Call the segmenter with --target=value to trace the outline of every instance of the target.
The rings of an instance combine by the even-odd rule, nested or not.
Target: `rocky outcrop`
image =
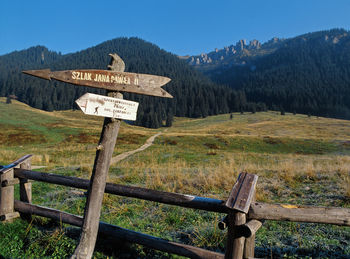
[[[243,39],[238,41],[235,45],[226,46],[222,49],[217,48],[213,51],[207,54],[203,53],[197,56],[188,57],[187,62],[192,65],[198,66],[200,65],[211,64],[225,61],[225,60],[233,58],[236,56],[238,57],[241,55],[249,55],[249,51],[255,50],[259,50],[262,48],[262,44],[257,40],[256,39],[252,40],[248,45],[245,39]]]

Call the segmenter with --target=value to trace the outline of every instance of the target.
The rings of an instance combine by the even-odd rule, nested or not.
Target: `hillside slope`
[[[350,35],[348,31],[337,29],[310,33],[289,39],[281,40],[273,40],[261,45],[257,44],[244,45],[242,51],[223,57],[221,61],[213,59],[212,65],[200,63],[194,67],[204,71],[217,83],[229,85],[232,89],[244,91],[249,102],[264,103],[270,109],[308,114],[308,113],[321,116],[328,116],[346,119],[350,119]],[[222,50],[217,52],[222,53]]]

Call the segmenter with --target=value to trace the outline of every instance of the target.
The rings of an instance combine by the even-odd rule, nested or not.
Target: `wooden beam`
[[[257,220],[251,220],[249,221],[243,225],[242,226],[241,231],[240,231],[243,236],[247,238],[251,237],[251,236],[255,235],[256,231],[262,226],[262,222],[261,222]]]
[[[17,212],[10,212],[12,213],[8,213],[0,216],[0,221],[3,221],[10,222],[14,219],[20,217],[20,214]]]
[[[105,118],[99,144],[102,148],[97,150],[93,169],[88,190],[87,199],[84,212],[84,222],[82,227],[82,231],[79,244],[71,258],[72,259],[91,258],[93,253],[97,237],[100,214],[106,183],[108,173],[112,156],[115,146],[120,126],[121,120],[117,120],[112,118]],[[109,96],[117,97],[121,100],[124,96],[120,93],[110,93]]]
[[[128,186],[110,183],[106,184],[105,192],[111,194],[135,198],[157,202],[184,207],[209,211],[223,213],[227,213],[229,209],[225,205],[225,201],[216,199],[183,194],[159,191],[150,189],[132,186]],[[21,178],[25,178],[38,181],[83,189],[87,189],[89,185],[89,181],[85,179],[74,177],[64,176],[50,173],[46,173],[28,170],[14,168],[15,176]]]
[[[249,211],[248,218],[251,219],[264,220],[262,219],[271,220],[287,221],[302,222],[317,223],[332,224],[342,226],[350,226],[350,208],[325,207],[305,206],[296,205],[280,204],[272,204],[257,202],[252,203]]]
[[[249,219],[263,220],[263,219],[301,222],[318,223],[331,224],[343,226],[350,226],[350,208],[325,207],[272,204],[257,202],[252,202],[248,214]],[[153,190],[133,186],[129,186],[107,183],[105,191],[107,193],[157,202],[184,207],[222,213],[228,213],[229,209],[225,205],[225,201],[222,200],[191,195],[187,195]],[[83,189],[87,189],[89,181],[81,178],[64,176],[48,173],[39,172],[14,168],[15,177],[23,178],[77,188]]]
[[[124,240],[125,241],[140,244],[158,250],[192,258],[224,258],[224,255],[219,253],[199,248],[170,241],[148,235],[126,229],[102,222],[99,222],[99,232],[115,238]],[[15,201],[15,209],[22,213],[28,213],[49,218],[76,226],[80,226],[84,223],[82,217],[60,211],[26,203],[19,201]]]

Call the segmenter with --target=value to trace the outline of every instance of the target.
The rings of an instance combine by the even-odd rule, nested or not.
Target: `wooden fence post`
[[[21,178],[20,179],[20,190],[19,188],[20,194],[20,201],[26,202],[27,203],[31,203],[32,201],[32,183],[27,180],[29,179]],[[20,168],[23,169],[27,170],[31,170],[31,157],[30,157],[22,163],[20,164]],[[21,218],[30,221],[31,219],[31,214],[21,214]]]
[[[240,236],[237,230],[238,227],[246,223],[246,215],[245,213],[237,212],[230,212],[228,215],[228,233],[226,251],[225,255],[225,259],[239,259],[243,258],[243,257],[245,238],[244,236]]]
[[[255,242],[255,231],[250,237],[246,237],[244,247],[244,252],[243,257],[246,258],[254,258]],[[254,193],[252,198],[252,202],[255,202],[256,198],[256,190],[254,190]],[[248,219],[247,220],[248,222]]]
[[[12,219],[19,217],[19,213],[14,211],[14,185],[19,183],[18,178],[14,179],[14,168],[19,166],[24,169],[30,169],[30,159],[32,155],[25,155],[12,163],[8,165],[0,167],[0,221],[12,221]],[[27,196],[31,198],[31,188]],[[22,199],[22,193],[21,195],[21,201]],[[27,201],[26,199],[22,201]]]
[[[9,183],[13,182],[14,178],[14,174],[13,167],[9,169],[0,171],[0,183],[1,181],[0,188],[0,219],[1,221],[12,222],[12,219],[18,217],[19,213],[18,212],[14,212],[14,187],[11,183],[11,185],[4,186],[3,183],[5,182]]]
[[[246,214],[248,213],[250,205],[253,199],[258,176],[253,174],[249,174],[244,172],[239,175],[239,176],[235,184],[232,189],[228,199],[227,200],[225,206],[229,208],[230,210],[227,217],[228,233],[227,244],[225,256],[225,259],[239,259],[243,258],[244,251],[245,241],[244,233],[242,231],[242,227],[246,222]]]
[[[245,224],[245,229],[249,229],[249,231],[246,231],[245,236],[246,236],[244,248],[244,255],[243,253],[244,258],[254,258],[255,242],[255,234],[258,229],[262,226],[262,222],[252,219],[254,220],[251,220]]]

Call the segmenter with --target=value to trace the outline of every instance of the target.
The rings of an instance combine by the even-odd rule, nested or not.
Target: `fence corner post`
[[[14,178],[14,172],[12,168],[11,169],[5,170],[0,172],[0,221],[11,222],[12,222],[13,218],[16,218],[19,214],[14,212],[14,186],[12,185],[7,186],[3,186],[3,182],[8,181],[8,182],[12,182]]]
[[[229,210],[227,218],[228,228],[228,234],[226,251],[225,255],[225,259],[239,259],[243,258],[245,247],[245,237],[240,228],[246,223],[246,214],[248,213],[249,209],[251,203],[254,198],[255,192],[258,176],[253,174],[249,174],[244,172],[239,175],[237,180],[230,193],[225,205]]]
[[[242,225],[246,223],[246,214],[241,212],[230,212],[228,215],[228,231],[227,244],[225,256],[225,259],[239,259],[243,258],[244,249],[245,241],[245,237],[243,236],[239,236],[239,233],[237,233],[237,227]]]

